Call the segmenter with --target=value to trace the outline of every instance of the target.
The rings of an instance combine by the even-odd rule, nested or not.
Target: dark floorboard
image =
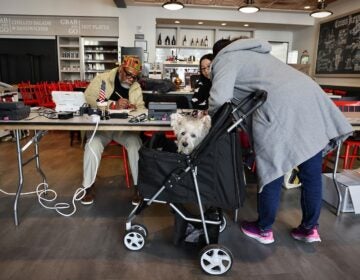
[[[0,193],[0,279],[100,279],[104,280],[123,279],[219,279],[204,274],[197,262],[199,247],[187,244],[179,246],[172,245],[173,229],[173,217],[168,208],[162,205],[154,205],[137,218],[136,222],[146,225],[149,232],[149,237],[144,249],[138,252],[130,252],[123,247],[123,237],[125,229],[125,220],[132,208],[130,201],[132,191],[125,187],[124,176],[120,159],[104,159],[99,170],[96,186],[96,203],[86,207],[76,203],[77,211],[72,217],[62,217],[54,211],[45,209],[39,204],[35,195],[20,197],[19,212],[20,225],[15,227],[13,217],[13,197]],[[220,237],[220,243],[228,247],[234,255],[233,269],[223,279],[272,280],[328,279],[359,279],[360,271],[360,216],[349,213],[336,217],[330,207],[324,204],[320,221],[320,233],[323,241],[318,244],[306,244],[293,240],[289,234],[291,228],[297,226],[301,218],[298,189],[283,190],[281,205],[274,228],[276,242],[271,245],[262,245],[244,236],[239,229],[239,224],[232,221],[233,213],[227,213],[228,226]],[[83,151],[79,143],[75,143],[73,147],[69,146],[69,133],[50,132],[41,141],[41,163],[50,185],[59,195],[57,202],[71,202],[72,194],[81,184]],[[15,192],[18,180],[15,143],[0,143],[0,188],[9,192]],[[256,185],[249,184],[246,203],[239,213],[239,220],[256,218]],[[33,171],[34,163],[25,167],[25,184],[24,191],[33,191],[41,178]]]

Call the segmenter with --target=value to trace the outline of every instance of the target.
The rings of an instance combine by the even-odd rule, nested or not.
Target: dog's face
[[[177,138],[178,152],[185,154],[190,154],[201,142],[208,133],[211,126],[211,119],[209,115],[203,115],[196,117],[188,116],[184,116],[180,114],[176,113],[171,115],[171,125],[174,131]]]

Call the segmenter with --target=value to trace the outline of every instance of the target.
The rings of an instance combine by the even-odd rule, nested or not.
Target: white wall
[[[293,32],[293,50],[298,50],[299,53],[298,62],[300,61],[300,57],[303,51],[306,49],[311,56],[312,59],[313,57],[313,53],[315,52],[314,47],[315,47],[314,43],[315,37],[315,31],[314,27],[306,27],[299,30]]]

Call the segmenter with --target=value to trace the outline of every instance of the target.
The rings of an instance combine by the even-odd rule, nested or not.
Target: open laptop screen
[[[86,102],[85,97],[83,92],[75,91],[54,91],[53,90],[52,95],[53,100],[56,105],[55,110],[58,112],[74,112],[79,111],[80,107],[84,105]]]

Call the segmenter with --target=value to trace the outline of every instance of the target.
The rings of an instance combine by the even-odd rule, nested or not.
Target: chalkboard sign
[[[319,36],[317,54],[315,74],[319,76],[324,75],[335,75],[344,77],[358,75],[360,74],[360,11],[338,18],[337,19],[320,24]]]

